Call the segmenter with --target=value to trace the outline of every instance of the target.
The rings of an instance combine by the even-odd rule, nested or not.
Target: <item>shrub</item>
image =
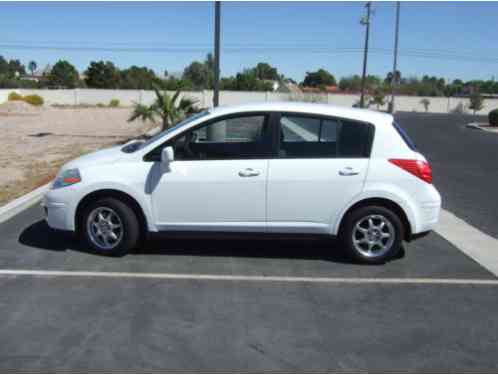
[[[107,107],[102,103],[97,103],[96,106],[98,108],[102,108]]]
[[[461,102],[459,102],[454,108],[450,110],[450,113],[455,114],[464,114],[466,113],[466,109],[464,104]]]
[[[109,104],[109,107],[119,107],[120,105],[120,101],[117,99],[112,99]]]
[[[480,93],[481,92],[476,91],[471,94],[469,98],[470,102],[469,109],[470,109],[474,110],[473,111],[474,116],[478,110],[479,112],[484,106],[484,99]]]
[[[8,99],[10,101],[19,101],[23,100],[23,96],[15,92],[11,92],[10,94],[9,92]]]
[[[23,99],[25,102],[34,106],[42,106],[44,103],[44,101],[42,97],[38,95],[26,95],[28,96],[24,96]]]
[[[488,115],[489,123],[490,126],[498,127],[498,109],[493,109],[495,110],[490,111]]]
[[[422,98],[424,99],[421,99],[420,103],[424,106],[425,112],[428,112],[430,104],[430,100],[426,98]]]

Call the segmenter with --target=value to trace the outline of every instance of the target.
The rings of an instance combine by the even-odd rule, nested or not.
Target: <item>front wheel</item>
[[[367,206],[355,210],[347,216],[341,233],[341,239],[348,252],[357,260],[364,263],[376,264],[385,262],[387,260],[394,257],[400,250],[403,236],[403,226],[398,216],[393,212],[386,208],[378,206]]]
[[[124,255],[131,250],[137,245],[139,238],[139,223],[136,215],[130,207],[121,201],[113,198],[105,198],[92,203],[86,207],[81,218],[81,223],[80,227],[86,243],[95,251],[103,255],[116,256]]]

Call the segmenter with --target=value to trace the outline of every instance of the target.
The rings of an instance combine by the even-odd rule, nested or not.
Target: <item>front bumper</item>
[[[41,205],[44,209],[45,213],[45,218],[49,226],[54,229],[67,230],[66,224],[67,216],[66,218],[67,209],[65,204],[56,202],[49,203],[42,201]]]
[[[58,189],[56,190],[49,190],[42,199],[41,206],[43,207],[45,214],[45,218],[50,228],[61,230],[70,231],[74,230],[71,225],[72,220],[71,219],[69,203],[67,192]]]

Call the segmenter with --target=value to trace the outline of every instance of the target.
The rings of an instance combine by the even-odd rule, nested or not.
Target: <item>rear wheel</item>
[[[364,263],[368,263],[373,264],[382,263],[396,255],[400,251],[403,235],[403,226],[400,219],[395,213],[388,209],[380,206],[368,206],[359,208],[350,213],[345,219],[341,235],[341,239],[347,250],[355,259]]]
[[[139,223],[136,215],[130,207],[121,201],[113,198],[104,198],[88,205],[83,212],[80,223],[80,229],[87,244],[94,250],[103,255],[116,256],[124,255],[136,246],[140,236]]]

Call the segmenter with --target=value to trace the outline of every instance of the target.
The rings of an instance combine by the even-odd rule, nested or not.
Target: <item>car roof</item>
[[[259,103],[252,103],[240,105],[226,106],[221,106],[208,110],[212,115],[226,115],[238,113],[248,112],[271,111],[304,113],[337,117],[366,122],[377,124],[380,123],[392,123],[393,119],[392,115],[385,113],[370,110],[353,108],[327,104],[323,104],[300,102],[263,102]]]

